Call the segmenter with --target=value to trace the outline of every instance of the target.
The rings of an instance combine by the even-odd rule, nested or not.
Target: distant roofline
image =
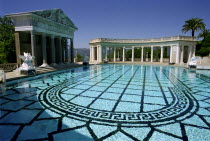
[[[13,16],[18,15],[24,15],[33,14],[33,12],[43,11],[48,10],[60,10],[58,9],[63,10],[59,8],[54,8],[56,9],[50,9],[38,10],[26,12],[13,13],[9,14],[5,14],[5,16],[10,16],[15,15]]]

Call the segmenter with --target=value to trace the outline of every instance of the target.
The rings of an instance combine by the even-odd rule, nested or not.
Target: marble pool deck
[[[69,69],[74,68],[81,67],[84,65],[80,64],[62,64],[64,65],[59,65],[52,67],[48,66],[50,67],[36,67],[37,73],[37,75],[51,72],[55,72],[57,71]],[[23,78],[30,77],[32,76],[29,76],[17,74],[17,72],[15,70],[11,72],[6,72],[6,80],[9,81],[10,81]]]

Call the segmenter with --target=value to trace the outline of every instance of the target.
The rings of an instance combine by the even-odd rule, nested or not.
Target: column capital
[[[45,32],[41,32],[41,35],[45,35],[46,37],[46,33]]]
[[[51,34],[50,37],[52,38],[56,38],[54,37],[56,36]]]
[[[36,31],[32,30],[30,31],[31,35],[37,34],[36,33]]]

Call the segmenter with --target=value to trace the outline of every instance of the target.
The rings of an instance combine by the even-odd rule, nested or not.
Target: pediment
[[[65,25],[70,26],[76,29],[78,29],[70,19],[65,14],[61,9],[50,9],[50,10],[34,11],[30,13],[40,16],[44,18],[49,19],[58,23]]]

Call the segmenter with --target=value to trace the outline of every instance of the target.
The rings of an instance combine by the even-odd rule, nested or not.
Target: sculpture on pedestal
[[[22,65],[18,69],[20,73],[21,74],[28,75],[32,74],[33,75],[37,74],[36,73],[35,67],[32,65],[32,61],[33,61],[35,57],[33,55],[32,57],[30,53],[25,53],[25,51],[23,57],[22,55],[18,56],[24,61]]]

